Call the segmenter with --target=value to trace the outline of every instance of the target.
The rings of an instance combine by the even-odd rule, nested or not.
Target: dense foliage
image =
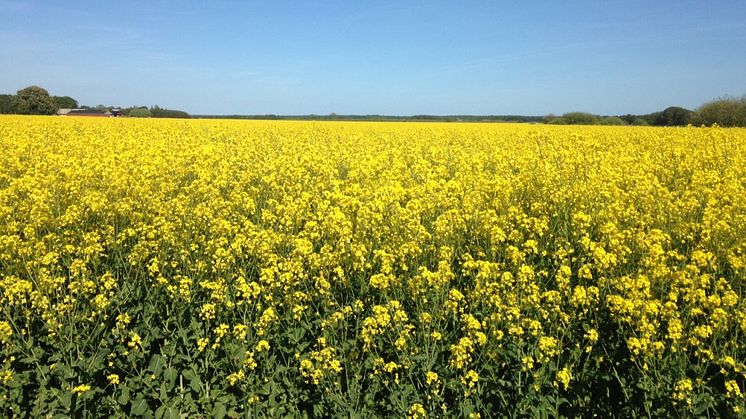
[[[57,109],[52,98],[46,90],[37,86],[30,86],[17,91],[15,98],[15,111],[20,114],[31,115],[51,115],[55,113]]]
[[[152,117],[152,114],[150,110],[146,107],[137,107],[135,108],[127,109],[126,111],[126,115],[130,117],[134,117],[143,118]]]
[[[12,114],[16,113],[16,99],[15,95],[4,94],[0,94],[0,114]]]
[[[55,110],[64,109],[74,109],[79,107],[78,102],[74,99],[68,96],[53,96],[52,99],[55,106]]]
[[[0,117],[0,324],[0,411],[7,416],[301,416],[611,416],[740,415],[744,408],[746,334],[746,129],[585,127],[473,124],[339,123]]]
[[[672,106],[662,111],[644,115],[602,116],[581,112],[572,112],[566,113],[559,117],[552,115],[544,116],[544,122],[549,124],[560,125],[613,125],[664,126],[685,126],[695,121],[697,117],[695,113],[689,110],[680,107]]]
[[[152,117],[161,118],[189,118],[190,116],[189,114],[183,111],[161,108],[156,105],[149,109]]]
[[[746,95],[739,98],[727,97],[715,100],[707,103],[698,108],[695,118],[695,122],[700,124],[711,125],[715,124],[726,127],[746,127]]]
[[[366,114],[362,115],[350,114],[340,114],[332,113],[324,115],[311,114],[303,115],[278,115],[274,114],[252,115],[194,115],[198,118],[221,119],[273,120],[308,120],[331,121],[360,121],[411,122],[520,122],[537,123],[542,122],[544,118],[540,116],[512,115],[414,115],[410,116],[394,115]]]

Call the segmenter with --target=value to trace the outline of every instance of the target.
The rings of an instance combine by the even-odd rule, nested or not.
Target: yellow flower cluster
[[[337,357],[335,348],[328,346],[326,338],[317,338],[317,350],[312,351],[309,358],[302,359],[300,363],[300,372],[303,377],[314,384],[319,385],[322,379],[326,376],[337,374],[342,371],[342,364]]]

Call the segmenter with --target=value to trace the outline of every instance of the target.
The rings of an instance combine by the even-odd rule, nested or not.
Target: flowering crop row
[[[9,416],[73,415],[78,416],[367,416],[722,415],[743,415],[746,368],[746,130],[710,128],[558,127],[528,125],[136,120],[89,120],[37,117],[1,117],[0,126],[0,411]]]

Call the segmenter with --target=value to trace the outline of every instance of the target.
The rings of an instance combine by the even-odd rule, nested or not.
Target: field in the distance
[[[100,417],[114,415],[343,416],[594,415],[743,415],[746,384],[746,130],[708,128],[563,127],[495,124],[345,123],[1,117],[0,134],[0,410],[4,415],[37,417],[57,414]]]

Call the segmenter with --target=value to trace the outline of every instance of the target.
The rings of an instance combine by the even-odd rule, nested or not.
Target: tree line
[[[149,107],[143,106],[135,106],[121,109],[125,115],[132,117],[149,118],[147,117],[162,118],[188,118],[192,117],[188,113],[184,111],[161,108],[157,105]]]
[[[327,115],[201,115],[196,117],[211,118],[262,119],[329,120],[386,121],[507,122],[539,122],[562,125],[638,125],[661,126],[711,125],[715,124],[725,127],[746,127],[746,95],[739,98],[727,96],[710,101],[693,110],[672,106],[658,112],[640,115],[632,115],[602,116],[584,112],[569,112],[560,116],[550,115],[545,116],[497,115],[478,116],[474,115],[451,115],[443,116],[425,115],[403,116],[375,115],[339,115],[335,113]],[[17,91],[15,95],[7,94],[0,94],[0,114],[52,115],[57,113],[59,109],[88,109],[102,112],[111,111],[114,107],[103,105],[93,107],[81,105],[74,99],[68,96],[51,96],[46,89],[36,86],[30,86]],[[162,108],[157,105],[151,107],[143,106],[134,106],[120,109],[124,115],[132,117],[179,118],[191,118],[187,112]]]
[[[0,114],[47,115],[54,115],[61,109],[77,109],[94,110],[102,113],[120,108],[104,105],[88,106],[79,104],[78,101],[68,96],[53,96],[44,88],[37,86],[30,86],[17,91],[15,95],[9,94],[0,94]],[[162,108],[156,105],[151,107],[143,106],[134,106],[120,109],[125,116],[135,117],[176,118],[190,118],[189,113],[182,111]]]
[[[316,114],[298,115],[259,114],[253,115],[193,115],[192,118],[219,119],[273,120],[330,121],[357,121],[380,122],[524,122],[537,123],[542,122],[543,117],[539,116],[507,115],[418,115],[406,116],[371,114],[340,114],[333,113],[322,115]]]
[[[686,109],[678,106],[671,106],[661,111],[642,115],[634,115],[630,114],[614,116],[604,116],[583,112],[569,112],[560,116],[548,115],[543,118],[543,123],[563,125],[626,125],[659,126],[682,126],[693,125],[698,126],[703,125],[710,126],[715,124],[725,127],[746,127],[746,95],[739,98],[727,96],[710,101],[693,110]]]

